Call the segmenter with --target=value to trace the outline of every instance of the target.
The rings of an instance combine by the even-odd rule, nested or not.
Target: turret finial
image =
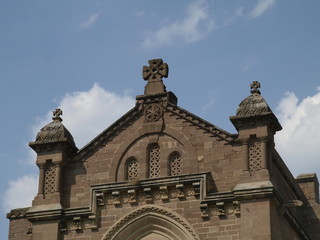
[[[58,108],[54,110],[53,113],[53,118],[52,116],[53,121],[57,122],[61,122],[64,120],[60,117],[63,113],[62,110]]]
[[[260,95],[261,93],[259,89],[261,86],[261,84],[257,81],[253,81],[252,85],[251,83],[250,85],[251,89],[250,93],[251,91],[252,95]]]

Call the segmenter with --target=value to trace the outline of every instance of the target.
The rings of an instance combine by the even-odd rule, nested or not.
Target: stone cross
[[[53,113],[53,118],[51,118],[55,121],[63,122],[61,121],[63,121],[61,117],[60,117],[63,113],[61,109],[58,108],[54,110]]]
[[[147,85],[145,87],[145,95],[148,95],[162,93],[166,92],[166,89],[163,83],[162,78],[167,78],[168,76],[169,69],[167,64],[163,63],[163,59],[154,59],[148,61],[149,65],[150,66],[143,66],[143,70],[142,75],[143,75],[143,79],[148,81]]]
[[[253,81],[252,85],[251,83],[250,85],[251,89],[250,93],[251,91],[252,95],[260,95],[261,93],[259,89],[261,86],[261,84],[257,81]]]
[[[161,81],[163,77],[166,78],[168,77],[168,66],[165,62],[164,64],[162,59],[152,59],[154,60],[149,60],[148,62],[150,66],[144,66],[143,69],[143,76],[144,80],[148,80],[148,82],[150,82]]]

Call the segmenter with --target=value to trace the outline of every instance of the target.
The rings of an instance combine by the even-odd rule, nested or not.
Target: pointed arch
[[[156,206],[145,206],[135,210],[124,217],[115,223],[109,230],[105,235],[102,240],[120,240],[124,239],[137,240],[151,239],[156,236],[160,239],[166,240],[200,240],[197,234],[193,229],[186,219],[174,212],[168,209],[162,207]]]

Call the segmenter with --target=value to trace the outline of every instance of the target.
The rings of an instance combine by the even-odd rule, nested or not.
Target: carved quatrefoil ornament
[[[162,116],[162,109],[160,105],[158,104],[151,104],[147,106],[146,105],[145,112],[145,117],[147,122],[151,122],[158,121]]]

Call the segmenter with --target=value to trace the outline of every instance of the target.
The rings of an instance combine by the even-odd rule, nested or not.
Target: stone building
[[[207,240],[295,240],[320,239],[320,227],[319,186],[316,174],[304,174],[294,178],[277,152],[274,146],[274,136],[282,127],[264,99],[260,94],[260,84],[254,81],[251,85],[251,94],[241,102],[235,115],[229,118],[237,130],[237,134],[232,134],[206,121],[178,106],[175,94],[166,90],[162,78],[168,76],[168,66],[160,59],[149,60],[149,66],[143,66],[143,78],[148,81],[145,88],[144,94],[136,97],[136,105],[132,109],[81,149],[76,148],[72,135],[63,125],[61,117],[62,111],[58,108],[54,113],[53,121],[42,128],[30,146],[37,154],[36,164],[39,168],[39,188],[31,207],[12,210],[7,216],[10,220],[9,240],[58,240]]]

